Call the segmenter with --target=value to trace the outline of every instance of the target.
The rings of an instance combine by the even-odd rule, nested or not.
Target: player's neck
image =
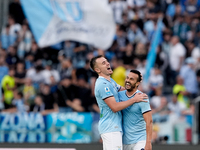
[[[134,95],[137,90],[137,88],[136,88],[131,91],[126,91],[127,96],[132,97],[130,96]]]
[[[104,78],[110,81],[111,79],[110,80],[110,75],[106,75],[103,74],[99,75],[99,76]]]

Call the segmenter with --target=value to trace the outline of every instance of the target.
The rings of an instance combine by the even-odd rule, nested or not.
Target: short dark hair
[[[140,82],[142,80],[142,76],[140,72],[137,70],[130,70],[131,73],[134,73],[138,75],[138,77],[137,81]]]
[[[18,95],[22,98],[23,97],[23,93],[18,91],[17,94]]]
[[[96,60],[99,58],[104,57],[101,55],[97,55],[99,56],[93,57],[90,61],[90,66],[93,71],[95,71],[94,68],[96,64]]]

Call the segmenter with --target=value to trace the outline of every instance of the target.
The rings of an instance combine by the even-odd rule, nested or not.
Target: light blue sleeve
[[[148,101],[148,102],[140,102],[139,105],[142,113],[143,113],[147,112],[151,110],[150,106],[149,101],[149,99],[144,99]]]
[[[104,100],[109,97],[113,96],[112,90],[111,92],[109,85],[108,87],[108,84],[105,84],[101,83],[99,85],[98,92],[100,97]]]

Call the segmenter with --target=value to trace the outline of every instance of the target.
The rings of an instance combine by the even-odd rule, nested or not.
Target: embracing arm
[[[152,150],[151,140],[152,138],[152,115],[151,111],[144,113],[143,116],[146,123],[146,141],[145,150]]]
[[[118,91],[124,91],[125,89],[125,88],[121,86],[120,90]]]
[[[126,108],[134,103],[143,101],[144,102],[148,102],[145,100],[143,100],[148,98],[146,94],[137,93],[134,97],[126,101],[120,102],[116,102],[115,98],[114,97],[114,96],[109,97],[104,100],[106,104],[110,107],[113,112],[115,113],[122,110]]]

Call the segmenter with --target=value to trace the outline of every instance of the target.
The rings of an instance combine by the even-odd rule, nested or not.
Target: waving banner
[[[112,10],[107,2],[100,0],[21,0],[22,7],[30,25],[30,27],[39,46],[42,47],[49,46],[60,42],[66,40],[72,40],[93,45],[94,46],[105,50],[111,46],[115,32],[115,23],[113,17]]]
[[[155,64],[156,57],[157,53],[156,55],[157,48],[161,39],[163,23],[162,25],[162,18],[159,18],[157,22],[157,28],[153,37],[152,43],[151,44],[150,49],[147,56],[147,60],[145,69],[146,71],[144,78],[144,85],[146,86],[148,83],[148,81],[150,74],[151,69],[153,68]]]

